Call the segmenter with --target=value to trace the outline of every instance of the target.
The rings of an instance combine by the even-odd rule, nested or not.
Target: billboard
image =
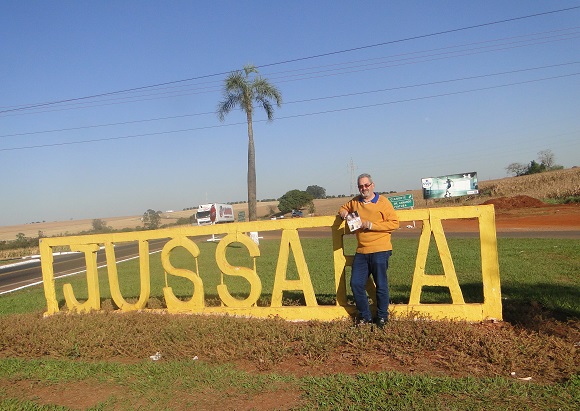
[[[423,199],[431,199],[452,197],[477,194],[479,193],[478,189],[477,174],[476,172],[469,172],[471,173],[453,174],[437,177],[422,178]]]

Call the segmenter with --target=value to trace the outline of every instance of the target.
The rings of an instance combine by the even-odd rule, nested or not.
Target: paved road
[[[30,259],[6,266],[0,266],[0,295],[12,291],[42,282],[42,275],[39,257],[31,257]],[[67,253],[69,254],[54,255],[54,269],[55,277],[61,277],[77,273],[86,270],[85,253]],[[131,244],[119,245],[115,247],[115,253],[117,261],[125,260],[138,257],[138,244]],[[156,252],[161,250],[167,239],[153,240],[149,242],[150,252]],[[97,254],[97,266],[104,266],[106,260],[104,250],[100,250]]]
[[[566,231],[560,230],[549,231],[539,230],[520,230],[514,229],[509,231],[501,231],[497,232],[497,238],[516,238],[571,239],[580,239],[580,231],[576,230],[570,230]],[[323,230],[318,228],[300,230],[300,238],[320,238],[329,236],[331,232],[327,229]],[[401,228],[393,233],[393,239],[400,238],[419,238],[421,233],[421,228],[415,228],[411,229],[405,228]],[[479,238],[479,232],[473,231],[453,231],[445,230],[446,237],[451,238]],[[280,238],[280,231],[266,232],[259,234],[266,239],[271,239]]]
[[[0,295],[29,286],[41,283],[42,277],[39,258],[34,258],[30,261],[8,266],[0,267]],[[54,255],[54,267],[55,277],[61,277],[85,271],[85,256],[81,253]],[[497,238],[537,238],[568,239],[580,239],[580,231],[537,231],[515,230],[513,231],[501,231],[497,233]],[[117,261],[129,259],[138,257],[138,244],[116,245],[115,250]],[[330,236],[330,229],[305,229],[300,231],[300,238],[321,238]],[[402,238],[418,238],[420,234],[420,229],[411,229],[403,228],[393,233],[393,239]],[[479,232],[446,232],[446,238],[475,238],[479,237]],[[159,252],[168,239],[161,240],[151,240],[150,245],[150,252]],[[259,233],[262,239],[280,239],[280,231]],[[105,254],[102,250],[97,253],[97,263],[99,267],[105,265]]]
[[[580,231],[537,231],[515,230],[513,231],[500,231],[496,233],[497,238],[528,238],[551,239],[580,239]],[[444,231],[447,238],[475,238],[479,237],[479,232],[456,232]],[[399,237],[401,238],[420,237],[420,230],[404,230],[402,229],[393,234],[393,238]]]

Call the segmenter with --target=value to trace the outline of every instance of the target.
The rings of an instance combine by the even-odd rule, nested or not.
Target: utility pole
[[[347,166],[350,171],[350,196],[352,196],[354,195],[353,188],[354,174],[356,167],[351,157],[349,165],[348,163]]]

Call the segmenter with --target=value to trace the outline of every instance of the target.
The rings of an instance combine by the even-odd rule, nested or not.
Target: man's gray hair
[[[357,179],[357,183],[361,181],[359,180],[363,178],[368,178],[370,183],[374,183],[373,182],[371,175],[367,173],[362,173],[364,174],[360,174]]]

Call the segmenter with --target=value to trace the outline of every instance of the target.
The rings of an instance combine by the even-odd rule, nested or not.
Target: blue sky
[[[225,74],[251,63],[282,91],[284,102],[269,124],[261,111],[254,118],[258,191],[258,199],[278,198],[288,191],[319,184],[329,195],[350,194],[353,174],[372,173],[379,191],[420,189],[421,178],[476,171],[480,180],[505,177],[507,164],[535,160],[540,150],[552,149],[558,164],[569,167],[580,164],[580,8],[551,13],[547,12],[580,6],[580,1],[265,1],[0,1],[0,172],[2,177],[0,225],[142,214],[147,210],[179,210],[202,203],[246,200],[247,132],[244,114],[236,109],[221,123],[215,114]]]

